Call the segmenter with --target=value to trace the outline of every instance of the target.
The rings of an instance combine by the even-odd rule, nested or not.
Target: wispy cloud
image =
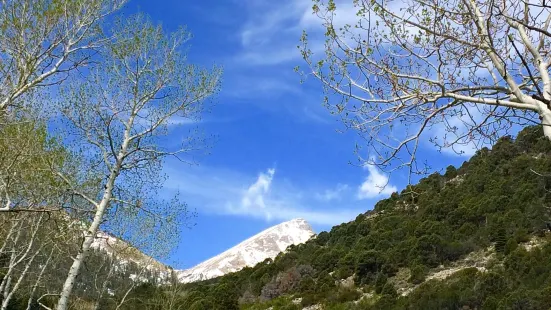
[[[304,30],[308,35],[308,45],[313,54],[322,53],[325,49],[326,29],[322,19],[313,12],[313,1],[305,0],[260,1],[250,0],[245,0],[240,3],[246,12],[246,18],[240,28],[241,30],[239,35],[241,51],[236,55],[235,60],[243,65],[254,66],[274,66],[300,60],[302,56],[297,48]],[[361,8],[350,1],[338,0],[334,2],[337,8],[333,13],[332,22],[335,29],[340,29],[346,25],[355,25],[361,20],[358,14]],[[405,1],[395,1],[390,4],[392,10],[399,12],[408,5]],[[350,27],[349,32],[364,31],[362,28]]]
[[[240,11],[240,19],[234,23],[238,33],[230,38],[232,45],[225,62],[225,81],[221,95],[235,102],[245,102],[256,105],[261,108],[278,109],[277,112],[289,113],[294,117],[309,122],[333,125],[332,119],[327,111],[321,107],[322,99],[322,89],[318,81],[312,79],[314,87],[309,88],[310,79],[301,85],[301,76],[292,69],[297,66],[306,65],[298,48],[303,30],[308,31],[310,48],[321,56],[325,48],[324,31],[321,20],[313,14],[312,2],[308,0],[287,0],[277,1],[251,0],[234,0],[235,5]],[[356,16],[352,4],[339,4],[339,11],[337,17],[340,25]]]
[[[326,109],[318,107],[319,106],[304,106],[303,109],[304,116],[306,119],[320,123],[331,124],[329,123],[335,122],[335,118],[331,118],[331,116]]]
[[[312,200],[311,194],[305,195],[288,183],[278,189],[273,187],[274,176],[277,171],[273,168],[259,174],[255,182],[249,185],[242,193],[239,200],[227,203],[223,211],[233,215],[249,216],[250,217],[264,219],[268,221],[275,220],[287,220],[295,218],[304,218],[313,223],[324,225],[333,225],[351,220],[361,211],[343,208],[324,208],[320,206],[313,208],[307,206]]]
[[[295,218],[304,218],[313,224],[331,226],[352,220],[360,213],[367,211],[372,206],[363,202],[359,202],[350,190],[349,185],[339,184],[335,188],[322,190],[305,186],[298,187],[291,182],[278,176],[276,168],[270,168],[257,174],[254,178],[238,172],[221,169],[195,167],[191,173],[183,174],[174,171],[169,174],[167,188],[180,191],[191,206],[202,206],[198,211],[221,215],[248,217],[273,222],[289,220]],[[171,167],[167,165],[167,170]]]
[[[200,122],[199,120],[184,117],[174,116],[176,117],[171,117],[167,122],[169,126],[176,126],[187,125],[196,124]]]
[[[348,191],[349,187],[347,184],[338,184],[335,188],[329,189],[327,189],[321,193],[317,193],[315,194],[315,198],[321,201],[325,201],[327,202],[335,200],[341,200],[344,193]]]
[[[290,93],[297,95],[301,93],[299,79],[295,75],[295,80],[278,72],[275,75],[273,71],[271,75],[262,73],[263,74],[242,72],[239,78],[233,79],[229,82],[224,93],[227,96],[243,99],[255,99],[278,96],[286,93]]]
[[[300,38],[301,30],[297,27],[303,14],[309,7],[309,1],[280,1],[276,2],[264,1],[245,1],[245,8],[248,13],[248,19],[243,23],[240,35],[242,52],[237,55],[236,60],[245,65],[275,65],[295,60],[301,56],[296,47]]]
[[[245,192],[241,200],[241,207],[245,209],[266,209],[266,205],[264,201],[264,196],[268,194],[270,189],[271,184],[276,170],[272,168],[268,169],[266,173],[260,173],[256,182],[251,185]]]
[[[304,218],[312,223],[324,225],[333,225],[348,221],[354,218],[354,217],[363,210],[357,210],[342,208],[333,208],[329,209],[320,207],[316,208],[310,208],[304,205],[310,202],[312,197],[305,197],[302,199],[296,199],[301,195],[294,192],[284,193],[271,189],[271,185],[273,178],[274,169],[270,169],[265,173],[261,173],[256,181],[252,184],[243,192],[240,203],[235,204],[231,202],[227,203],[224,211],[232,215],[246,216],[254,218],[264,219],[268,221],[275,221],[288,220],[296,218]]]
[[[430,138],[436,138],[440,144],[447,146],[442,148],[442,152],[447,155],[469,157],[473,156],[476,152],[476,151],[485,146],[490,146],[489,140],[485,143],[483,139],[478,141],[471,139],[467,133],[479,123],[484,121],[485,113],[481,109],[485,108],[478,105],[471,104],[461,108],[461,114],[458,108],[453,116],[454,117],[448,117],[445,123],[443,122],[436,124],[434,130],[431,131],[434,136]]]
[[[365,168],[369,173],[369,174],[363,183],[359,186],[357,194],[358,199],[362,200],[365,199],[370,199],[378,197],[385,195],[387,196],[397,191],[397,187],[389,183],[389,177],[380,172],[375,166],[371,165],[366,165]]]
[[[236,60],[244,65],[261,66],[272,66],[287,63],[298,60],[302,57],[297,48],[303,31],[308,30],[310,46],[313,52],[322,52],[324,48],[324,28],[320,19],[313,14],[311,1],[284,0],[282,1],[244,1],[244,7],[247,12],[248,17],[241,27],[240,40],[242,51],[236,56]],[[348,23],[353,23],[357,18],[357,8],[348,2],[338,1],[339,8],[334,19],[335,25],[339,27]]]

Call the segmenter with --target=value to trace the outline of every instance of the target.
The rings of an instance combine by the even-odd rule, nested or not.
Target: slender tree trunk
[[[11,249],[11,253],[7,271],[4,275],[4,277],[0,285],[0,292],[4,298],[6,297],[8,292],[12,277],[11,276],[14,270],[18,263],[17,260],[17,252],[16,247],[18,244],[21,235],[22,229],[22,222],[18,223],[18,227],[19,225],[15,239],[11,240],[12,245]]]
[[[55,247],[52,246],[52,248],[49,255],[47,260],[41,269],[37,279],[36,280],[33,286],[27,303],[27,307],[26,310],[30,310],[33,304],[33,302],[34,296],[39,285],[45,272],[45,271],[49,264],[52,258],[54,251]]]
[[[543,130],[544,134],[547,138],[551,140],[551,110],[547,109],[545,109],[545,111],[540,113],[541,123],[543,126]]]
[[[5,285],[3,288],[2,295],[2,299],[4,300],[8,299],[8,297],[10,289],[12,278],[12,277],[13,276],[9,275],[5,277],[6,280]]]
[[[110,203],[115,185],[116,180],[118,176],[128,149],[128,145],[130,141],[130,131],[135,116],[132,114],[124,134],[124,139],[122,145],[112,169],[108,180],[106,184],[102,199],[96,207],[96,212],[92,222],[86,233],[86,235],[78,254],[74,260],[62,289],[56,310],[68,310],[69,300],[71,294],[77,277],[83,262],[87,255],[98,231],[104,215]]]
[[[19,288],[23,282],[34,260],[39,253],[40,253],[41,249],[39,249],[28,261],[24,269],[19,277],[19,278],[11,290],[10,290],[8,285],[8,287],[6,287],[7,291],[7,295],[5,296],[1,306],[0,310],[6,310],[8,307],[8,305],[15,293]]]
[[[16,247],[17,247],[21,236],[21,232],[25,229],[23,219],[19,225],[19,228],[15,240],[13,240],[12,253],[10,260],[9,268],[5,276],[5,278],[0,285],[2,292],[3,298],[0,310],[5,310],[14,293],[18,290],[24,278],[27,274],[35,258],[41,252],[41,247],[28,259],[24,269],[19,276],[19,278],[12,289],[11,285],[14,278],[15,270],[17,266],[27,259],[36,240],[37,234],[41,226],[43,215],[41,215],[36,222],[31,222],[33,226],[31,235],[25,250],[19,257],[17,257],[18,253]]]
[[[96,210],[94,218],[86,233],[85,237],[78,254],[74,260],[60,294],[60,298],[57,305],[57,310],[65,310],[68,308],[69,298],[71,294],[77,277],[80,271],[81,266],[89,252],[91,246],[94,240],[112,195],[112,190],[116,176],[112,173],[106,188],[102,199]]]
[[[10,228],[7,234],[1,247],[0,248],[0,254],[3,254],[6,247],[9,241],[11,240],[14,230],[18,223],[17,219],[13,219],[8,221],[12,222],[11,223]]]
[[[120,301],[117,305],[115,309],[115,310],[119,310],[125,303],[127,298],[132,291],[135,287],[140,278],[144,272],[147,268],[146,265],[148,264],[144,264],[134,280],[132,280],[131,286],[128,288]]]
[[[99,310],[101,305],[101,303],[103,296],[108,289],[108,285],[111,278],[113,274],[115,261],[114,256],[112,253],[109,258],[109,270],[106,278],[103,282],[101,287],[98,293],[98,297],[97,297],[94,305],[93,310]],[[96,276],[96,280],[97,282],[97,278]],[[96,287],[97,289],[97,284]]]

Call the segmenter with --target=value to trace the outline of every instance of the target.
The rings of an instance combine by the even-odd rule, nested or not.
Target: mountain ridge
[[[176,270],[180,282],[187,283],[211,279],[219,276],[238,271],[245,267],[251,267],[269,258],[273,259],[291,245],[297,245],[306,242],[315,234],[310,225],[307,221],[301,218],[297,218],[292,220],[284,222],[268,228],[252,236],[223,252],[191,268],[183,270]]]

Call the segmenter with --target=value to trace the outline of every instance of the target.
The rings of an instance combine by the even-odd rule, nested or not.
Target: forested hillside
[[[210,281],[179,287],[178,302],[184,309],[298,309],[314,305],[323,305],[322,309],[548,309],[551,305],[551,247],[547,225],[550,216],[551,198],[551,143],[543,136],[541,127],[527,127],[515,138],[503,137],[490,149],[484,148],[459,168],[450,167],[442,174],[436,173],[376,204],[374,210],[359,215],[354,221],[337,226],[302,245],[293,247],[272,261],[268,260],[254,267]],[[143,287],[140,297],[146,299],[160,291]],[[145,303],[137,302],[136,307],[144,307]]]
[[[551,291],[551,248],[549,230],[551,199],[551,142],[543,136],[541,127],[527,127],[516,138],[504,137],[490,149],[483,149],[457,169],[449,166],[443,174],[436,173],[376,204],[375,209],[359,215],[354,221],[333,227],[330,232],[323,232],[304,244],[291,247],[277,258],[226,276],[208,281],[183,285],[160,275],[157,269],[129,261],[132,252],[119,251],[112,255],[105,252],[92,252],[80,276],[72,306],[78,309],[259,309],[334,309],[546,309],[551,306],[548,296]],[[16,253],[14,257],[3,254],[1,280],[12,276],[12,285],[22,278],[21,289],[12,297],[7,309],[40,309],[40,304],[54,306],[49,294],[60,289],[65,275],[56,270],[65,270],[72,260],[65,254],[73,252],[79,233],[65,218],[54,215],[17,213],[5,218],[0,228],[7,237],[2,253]]]

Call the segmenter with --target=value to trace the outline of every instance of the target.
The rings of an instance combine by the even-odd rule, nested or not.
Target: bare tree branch
[[[313,32],[312,40],[305,31],[300,50],[309,68],[304,76],[312,76],[320,81],[326,93],[325,103],[330,112],[339,116],[346,128],[357,132],[365,143],[357,148],[359,163],[376,165],[388,172],[408,166],[410,173],[425,173],[427,169],[418,169],[416,153],[426,140],[433,143],[439,149],[465,147],[481,147],[493,142],[500,136],[514,130],[516,126],[536,122],[542,124],[545,135],[551,139],[551,79],[549,73],[551,38],[549,31],[551,7],[528,2],[524,4],[510,0],[454,0],[354,1],[355,15],[341,8],[343,1],[314,0],[313,12],[325,29],[325,42],[318,41],[319,33]],[[310,48],[324,42],[325,52],[319,55]]]

